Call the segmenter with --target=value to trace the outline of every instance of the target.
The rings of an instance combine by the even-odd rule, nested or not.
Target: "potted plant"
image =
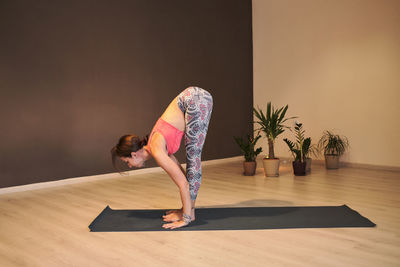
[[[303,124],[295,122],[295,130],[296,140],[294,143],[286,138],[284,140],[288,146],[295,160],[292,162],[294,173],[295,175],[302,176],[306,174],[306,169],[308,154],[310,153],[311,141],[311,137],[304,138],[304,134],[305,132],[302,127]]]
[[[265,176],[279,176],[279,166],[280,162],[279,158],[276,158],[274,152],[274,143],[277,137],[284,132],[285,128],[290,128],[283,124],[288,120],[296,117],[285,118],[285,116],[289,105],[276,109],[271,105],[271,101],[267,103],[267,108],[265,114],[259,107],[258,109],[254,108],[253,109],[255,117],[259,120],[255,121],[260,127],[257,131],[263,131],[266,136],[268,140],[268,144],[269,152],[268,157],[264,157],[263,162]]]
[[[236,142],[239,146],[242,151],[245,158],[245,160],[243,164],[244,170],[244,175],[249,176],[251,176],[255,174],[256,168],[256,158],[258,154],[262,152],[262,148],[260,147],[256,149],[254,149],[257,142],[261,137],[262,136],[258,135],[254,138],[249,135],[247,135],[247,140],[245,140],[241,137],[234,137],[234,138]]]
[[[257,155],[261,153],[262,149],[263,148],[259,147],[255,151],[254,148],[257,142],[261,137],[262,136],[258,135],[255,138],[251,137],[248,133],[247,138],[248,139],[244,141],[242,137],[233,137],[239,146],[243,153],[245,161],[243,162],[244,174],[244,175],[249,176],[253,176],[256,172],[257,163],[256,161]]]
[[[322,136],[318,143],[319,150],[324,152],[326,167],[328,169],[335,169],[339,168],[339,157],[344,154],[344,153],[349,147],[349,143],[347,137],[338,135],[333,133],[329,131],[324,131]]]
[[[303,153],[304,159],[304,160],[306,163],[306,173],[311,171],[312,158],[310,156],[311,154],[315,156],[313,157],[318,157],[318,149],[316,145],[314,144],[310,144],[309,147],[304,147],[307,149],[303,150],[304,154]],[[295,122],[295,125],[299,124],[303,125],[301,123]]]

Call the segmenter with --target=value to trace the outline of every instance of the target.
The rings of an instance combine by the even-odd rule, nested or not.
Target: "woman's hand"
[[[173,229],[182,227],[187,225],[189,224],[185,222],[182,220],[178,220],[180,221],[176,221],[171,223],[164,224],[162,227],[166,229]]]

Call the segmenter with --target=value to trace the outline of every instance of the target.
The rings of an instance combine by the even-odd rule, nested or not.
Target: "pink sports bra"
[[[155,132],[157,132],[161,133],[165,140],[167,144],[167,148],[168,156],[177,152],[180,146],[181,140],[184,133],[172,125],[160,118],[159,118],[154,127],[150,135],[150,137],[148,143],[150,144],[152,136]]]

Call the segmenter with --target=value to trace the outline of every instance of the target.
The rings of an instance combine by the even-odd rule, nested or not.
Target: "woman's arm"
[[[184,174],[186,177],[186,172],[181,165],[175,156],[171,154],[171,155],[168,156],[178,165],[178,166]]]
[[[191,201],[189,189],[189,184],[184,174],[173,159],[169,157],[165,149],[165,142],[164,138],[157,133],[155,133],[152,138],[151,147],[152,155],[160,167],[162,167],[168,174],[179,188],[182,204],[184,214],[191,215]],[[171,229],[179,227],[186,225],[183,221],[176,222],[164,225],[164,228],[171,228]]]

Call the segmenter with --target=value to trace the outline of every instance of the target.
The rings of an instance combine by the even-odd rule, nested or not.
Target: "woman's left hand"
[[[178,220],[180,221],[176,221],[171,223],[164,224],[162,227],[166,229],[173,229],[182,227],[187,225],[188,224],[183,221],[184,220]]]

